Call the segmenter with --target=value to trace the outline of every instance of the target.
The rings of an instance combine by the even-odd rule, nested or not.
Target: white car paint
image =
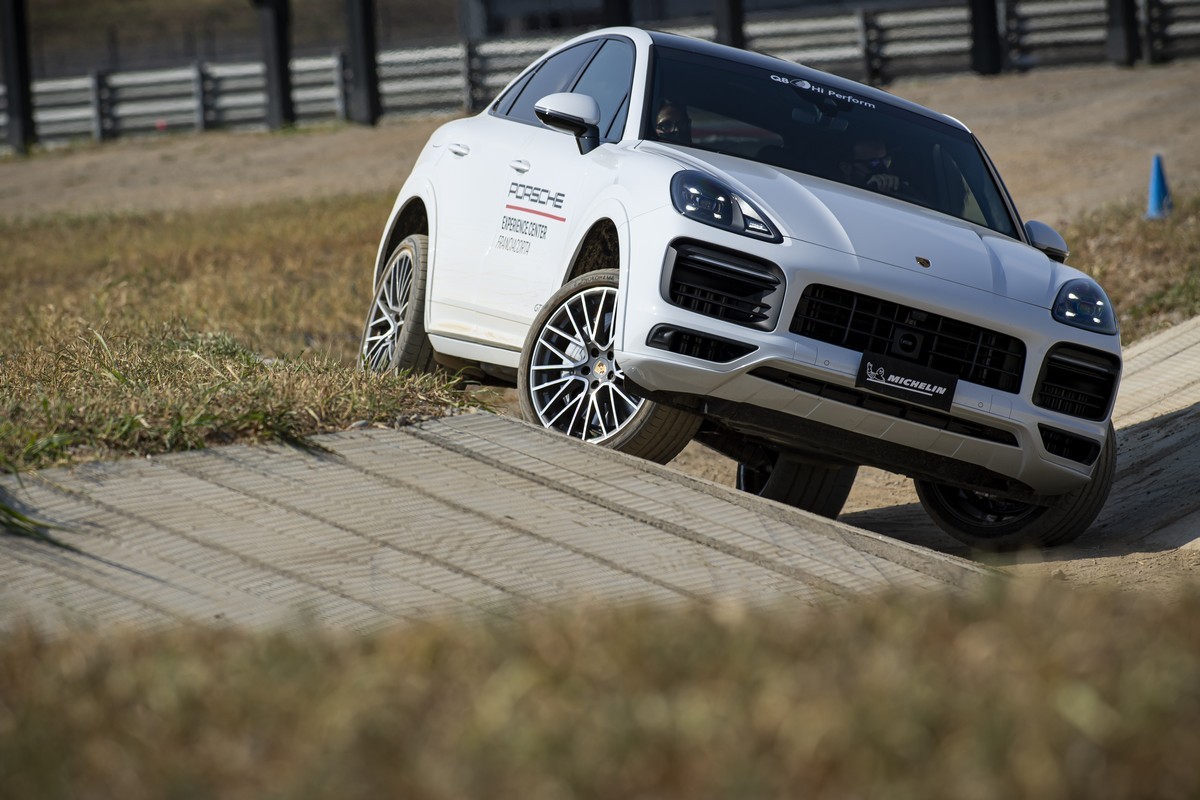
[[[792,65],[628,27],[587,34],[553,49],[544,60],[589,40],[614,39],[630,44],[635,55],[624,124],[593,150],[562,129],[505,116],[506,104],[533,68],[514,80],[493,105],[475,116],[449,123],[433,135],[397,198],[379,249],[375,278],[402,232],[395,228],[403,210],[418,201],[426,208],[430,240],[425,327],[439,354],[513,369],[538,308],[567,280],[594,225],[611,224],[617,232],[620,285],[616,357],[629,381],[664,402],[682,402],[715,423],[763,440],[770,433],[724,420],[718,400],[796,420],[854,433],[865,463],[888,458],[869,453],[871,441],[914,450],[913,463],[892,465],[914,474],[926,453],[952,475],[955,463],[982,469],[1040,496],[1059,495],[1089,482],[1092,465],[1048,451],[1040,424],[1093,444],[1106,441],[1111,410],[1086,418],[1047,409],[1034,401],[1049,351],[1064,346],[1096,354],[1119,381],[1120,342],[1112,333],[1066,325],[1051,314],[1065,283],[1090,278],[1034,249],[991,164],[962,123],[877,90]],[[653,55],[658,47],[679,48],[715,58],[745,59],[747,74],[787,85],[805,101],[832,112],[820,135],[837,142],[837,125],[855,127],[863,108],[881,109],[949,137],[932,150],[936,176],[924,176],[925,187],[977,195],[975,212],[966,204],[960,215],[846,184],[836,171],[818,175],[727,152],[653,139]],[[958,380],[948,415],[1011,437],[1013,445],[877,411],[763,379],[762,368],[871,395],[872,386],[854,388],[865,355],[855,349],[789,332],[789,325],[808,284],[825,284],[917,310],[918,320],[933,315],[1020,340],[1026,351],[1019,392]],[[666,295],[664,274],[668,253],[682,241],[774,266],[786,287],[770,326],[739,324],[682,306]],[[777,242],[705,224],[678,211],[670,196],[671,179],[685,169],[709,174],[764,215],[782,237]],[[705,360],[650,344],[651,333],[662,325],[747,346],[751,352],[725,361]],[[598,106],[590,96],[557,94],[544,102],[582,121]],[[795,447],[798,439],[780,435],[778,446]],[[842,109],[821,105],[825,97],[837,98]],[[732,132],[729,147],[739,146],[741,131]]]

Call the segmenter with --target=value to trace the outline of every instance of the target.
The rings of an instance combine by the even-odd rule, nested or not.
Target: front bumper
[[[648,397],[697,411],[727,428],[770,445],[944,482],[979,487],[1025,499],[1055,496],[1086,484],[1105,438],[1120,369],[1119,341],[1054,322],[1048,310],[915,270],[908,270],[791,239],[781,244],[763,243],[695,224],[669,210],[635,222],[630,231],[631,257],[621,283],[623,319],[617,357],[627,379]],[[943,412],[881,396],[855,385],[863,352],[789,331],[806,286],[817,283],[918,309],[1019,339],[1026,350],[1016,392],[959,379],[949,410]],[[767,312],[721,312],[722,302],[669,302],[673,252],[689,243],[729,261],[735,273],[750,261],[772,266],[761,273],[779,280],[775,288],[765,279],[761,292]],[[1111,398],[1082,418],[1074,408],[1063,414],[1047,401],[1044,382],[1048,357],[1064,349],[1096,354],[1111,367]]]

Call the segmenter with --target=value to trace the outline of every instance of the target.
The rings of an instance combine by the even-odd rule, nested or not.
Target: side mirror
[[[588,95],[573,93],[556,93],[544,97],[536,103],[534,109],[537,116],[544,124],[552,128],[572,133],[575,137],[581,154],[585,154],[599,146],[599,135],[598,124],[600,117],[600,109],[595,99]]]
[[[1069,254],[1069,249],[1063,238],[1054,228],[1040,221],[1030,220],[1025,223],[1025,231],[1033,247],[1045,253],[1048,257],[1057,262],[1064,264]]]

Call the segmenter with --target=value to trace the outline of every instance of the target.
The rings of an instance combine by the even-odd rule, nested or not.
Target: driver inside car
[[[680,144],[691,144],[691,121],[684,106],[669,99],[664,99],[660,105],[655,120],[655,132],[658,140]]]
[[[846,182],[882,193],[892,195],[909,190],[907,182],[892,172],[893,160],[884,141],[880,138],[873,137],[859,140],[854,146],[851,159],[841,162],[840,167]]]

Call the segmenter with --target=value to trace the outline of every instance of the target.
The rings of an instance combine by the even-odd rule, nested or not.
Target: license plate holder
[[[868,352],[863,354],[855,384],[857,388],[864,388],[875,393],[919,405],[947,411],[951,408],[958,381],[957,376],[921,365],[877,353]]]

